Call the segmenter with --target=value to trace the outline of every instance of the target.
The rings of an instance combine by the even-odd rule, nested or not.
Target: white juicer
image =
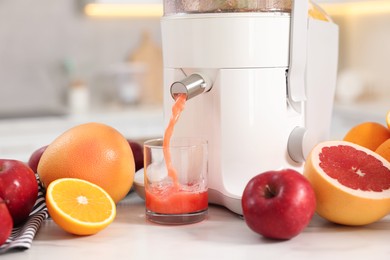
[[[184,110],[174,130],[173,137],[201,137],[208,140],[209,162],[208,174],[209,202],[224,206],[236,213],[242,214],[241,201],[242,192],[250,179],[261,172],[286,168],[301,170],[306,157],[316,143],[328,139],[336,80],[338,56],[338,27],[330,19],[326,21],[312,18],[308,15],[309,5],[308,1],[279,1],[259,0],[255,1],[164,0],[164,16],[161,21],[164,71],[164,121],[167,126],[176,93],[187,93],[188,99]]]

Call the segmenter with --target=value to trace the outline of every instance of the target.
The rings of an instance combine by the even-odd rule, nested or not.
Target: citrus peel
[[[316,195],[317,205],[316,211],[319,215],[328,220],[335,223],[347,225],[364,225],[372,223],[382,218],[388,214],[390,210],[390,163],[386,160],[372,151],[364,147],[345,141],[328,141],[320,143],[313,148],[306,161],[304,169],[304,174],[311,183]],[[339,150],[345,148],[342,152]]]
[[[343,139],[345,141],[351,142],[359,145],[374,151],[376,150],[378,146],[388,139],[390,138],[390,129],[381,124],[376,122],[364,122],[353,127],[347,132]]]
[[[107,191],[116,203],[123,199],[127,195],[131,188],[133,183],[135,171],[135,164],[132,151],[125,137],[118,131],[111,126],[100,123],[91,122],[74,126],[63,133],[51,142],[42,155],[39,162],[37,171],[40,179],[46,188],[51,182],[60,178],[76,178],[85,180],[100,186]]]
[[[61,228],[70,233],[78,235],[89,235],[97,233],[108,226],[114,219],[116,215],[116,205],[108,193],[100,187],[90,182],[84,180],[72,178],[62,178],[51,182],[46,192],[46,202],[49,213],[51,217]]]

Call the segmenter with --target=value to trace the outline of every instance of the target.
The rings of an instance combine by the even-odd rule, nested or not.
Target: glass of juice
[[[163,139],[155,139],[144,142],[144,159],[146,218],[153,223],[177,225],[193,223],[201,221],[205,219],[207,215],[208,205],[208,193],[207,180],[208,168],[207,141],[203,139],[193,138],[172,138],[168,146],[164,144]]]

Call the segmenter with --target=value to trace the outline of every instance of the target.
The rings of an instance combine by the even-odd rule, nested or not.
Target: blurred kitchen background
[[[374,121],[386,125],[385,117],[390,108],[390,78],[387,76],[390,71],[387,63],[390,58],[390,8],[390,0],[318,0],[317,2],[333,19],[339,26],[339,57],[338,78],[336,87],[335,100],[331,133],[331,137],[336,138],[342,138],[351,127],[359,123],[367,121]]]
[[[10,128],[8,124],[13,123],[12,132],[16,135],[37,129],[53,129],[50,136],[45,132],[46,139],[39,141],[42,145],[56,135],[60,129],[79,122],[95,120],[106,122],[125,131],[132,138],[144,138],[162,134],[161,120],[162,92],[162,65],[160,23],[159,19],[162,14],[162,0],[0,0],[0,139],[0,154],[14,155],[18,153],[14,140],[8,138]],[[340,46],[339,73],[335,101],[336,121],[348,127],[349,120],[384,120],[385,113],[390,109],[390,71],[388,63],[390,59],[390,1],[326,0],[317,0],[321,7],[326,10],[340,27]],[[32,144],[29,136],[19,143],[27,143],[30,139],[29,150],[39,146],[38,141]],[[146,126],[131,132],[131,125]]]
[[[160,105],[161,101],[161,41],[158,17],[150,17],[147,12],[144,17],[131,18],[99,17],[88,16],[85,12],[86,1],[74,0],[1,0],[0,5],[0,79],[1,83],[0,118],[51,115],[99,110],[115,109],[119,107],[144,103]],[[147,83],[144,77],[152,75],[155,80]],[[150,84],[155,84],[152,90],[143,88],[151,88]]]

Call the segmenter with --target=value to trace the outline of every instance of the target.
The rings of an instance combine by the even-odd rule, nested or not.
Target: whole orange
[[[376,153],[380,155],[384,158],[388,160],[390,163],[390,139],[388,139],[379,146],[375,151]]]
[[[380,145],[385,141],[390,138],[390,130],[383,125],[375,122],[365,122],[351,128],[345,136],[343,140],[348,141],[360,145],[373,151],[375,151],[378,147]]]
[[[40,160],[37,169],[40,179],[47,188],[51,182],[60,178],[76,178],[85,180],[93,183],[103,188],[112,198],[116,204],[125,197],[131,188],[133,183],[135,171],[135,165],[132,151],[125,137],[115,129],[107,125],[99,123],[86,123],[74,127],[68,130],[59,136],[47,147]]]
[[[387,126],[390,130],[390,110],[389,110],[386,115],[386,120]]]

